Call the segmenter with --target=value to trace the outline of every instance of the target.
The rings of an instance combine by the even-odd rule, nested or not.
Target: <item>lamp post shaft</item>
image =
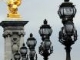
[[[48,60],[48,56],[44,56],[44,60]]]
[[[65,48],[66,52],[66,60],[71,60],[70,51],[71,51],[71,47],[67,47]]]
[[[34,60],[34,58],[32,57],[30,57],[30,60]]]

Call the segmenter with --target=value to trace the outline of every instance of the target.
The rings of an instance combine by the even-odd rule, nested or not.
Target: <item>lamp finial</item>
[[[30,33],[30,37],[33,37],[33,35],[34,34]]]
[[[45,18],[44,23],[45,24],[47,24],[47,20]]]

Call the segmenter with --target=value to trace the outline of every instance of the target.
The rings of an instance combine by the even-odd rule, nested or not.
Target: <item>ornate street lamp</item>
[[[39,33],[42,38],[43,42],[45,38],[49,39],[52,33],[52,29],[51,29],[50,25],[47,24],[47,20],[45,18],[44,23],[40,28]]]
[[[18,53],[18,50],[14,55],[14,59],[16,60],[20,60],[20,53]]]
[[[69,19],[69,21],[73,21],[73,16],[74,18],[76,13],[76,9],[74,5],[72,5],[74,4],[68,1],[70,0],[64,0],[64,1],[60,6],[58,12],[59,16],[62,20],[62,23],[65,24],[67,20],[68,21]]]
[[[64,26],[62,27],[60,32],[59,33],[59,42],[63,44],[65,46],[66,54],[66,60],[71,60],[70,54],[71,48],[71,47],[75,42],[77,39],[77,31],[74,26],[73,20],[73,16],[74,17],[76,13],[76,9],[74,5],[72,5],[74,4],[68,1],[70,0],[65,0],[63,1],[65,2],[60,5],[58,13],[60,17],[62,20],[62,22]]]
[[[47,24],[47,20],[45,18],[44,23],[40,28],[39,33],[42,38],[42,40],[41,44],[39,48],[39,54],[43,56],[44,58],[44,60],[48,60],[48,56],[53,52],[53,48],[52,44],[50,40],[50,37],[52,33],[52,29],[51,29],[50,25]]]
[[[27,54],[27,48],[23,42],[23,46],[20,48],[20,52],[21,54],[22,60],[28,60],[28,56],[26,56]]]
[[[29,56],[30,60],[37,60],[37,53],[36,55],[35,47],[37,43],[36,39],[34,38],[32,33],[31,33],[29,38],[28,38],[26,43],[29,48],[30,52],[29,51]]]

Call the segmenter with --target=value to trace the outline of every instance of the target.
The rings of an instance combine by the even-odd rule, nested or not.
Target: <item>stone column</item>
[[[4,32],[3,36],[5,40],[4,43],[5,41],[5,46],[4,44],[5,48],[4,47],[5,51],[4,49],[5,52],[5,56],[4,54],[5,58],[3,59],[8,60],[8,57],[10,60],[12,56],[11,45],[11,33],[6,31],[7,32]]]
[[[5,40],[5,42],[4,40],[5,44],[4,47],[5,45],[4,49],[6,50],[4,50],[5,56],[4,54],[5,58],[3,59],[8,60],[12,60],[10,59],[14,60],[14,56],[15,52],[21,50],[19,48],[21,47],[24,41],[24,25],[27,24],[28,21],[2,21],[0,24],[3,28],[4,30],[3,36]]]

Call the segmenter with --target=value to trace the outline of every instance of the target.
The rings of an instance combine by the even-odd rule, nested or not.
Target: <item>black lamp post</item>
[[[23,46],[20,48],[20,52],[22,59],[23,60],[28,60],[28,56],[26,56],[27,54],[27,48],[23,42]]]
[[[41,26],[39,31],[41,38],[42,36],[42,41],[40,46],[39,49],[39,54],[43,56],[44,58],[44,60],[48,60],[48,56],[53,52],[53,48],[52,44],[50,40],[50,37],[52,33],[52,29],[51,29],[50,25],[47,24],[47,20],[45,18],[44,23],[45,24]]]
[[[14,59],[16,60],[20,60],[20,53],[18,53],[18,50],[14,55]]]
[[[74,4],[68,1],[70,0],[64,0],[64,3],[61,4],[59,8],[58,13],[60,17],[62,20],[62,22],[64,26],[62,27],[60,32],[59,33],[59,42],[63,44],[65,46],[66,54],[66,60],[71,60],[70,54],[71,48],[71,47],[75,42],[77,39],[77,31],[74,26],[73,19],[76,13],[76,9],[74,5],[72,5]]]
[[[28,38],[26,43],[29,48],[30,52],[29,51],[29,56],[30,60],[37,60],[37,53],[36,55],[35,47],[37,43],[36,39],[34,38],[32,33],[31,33],[29,38]]]

